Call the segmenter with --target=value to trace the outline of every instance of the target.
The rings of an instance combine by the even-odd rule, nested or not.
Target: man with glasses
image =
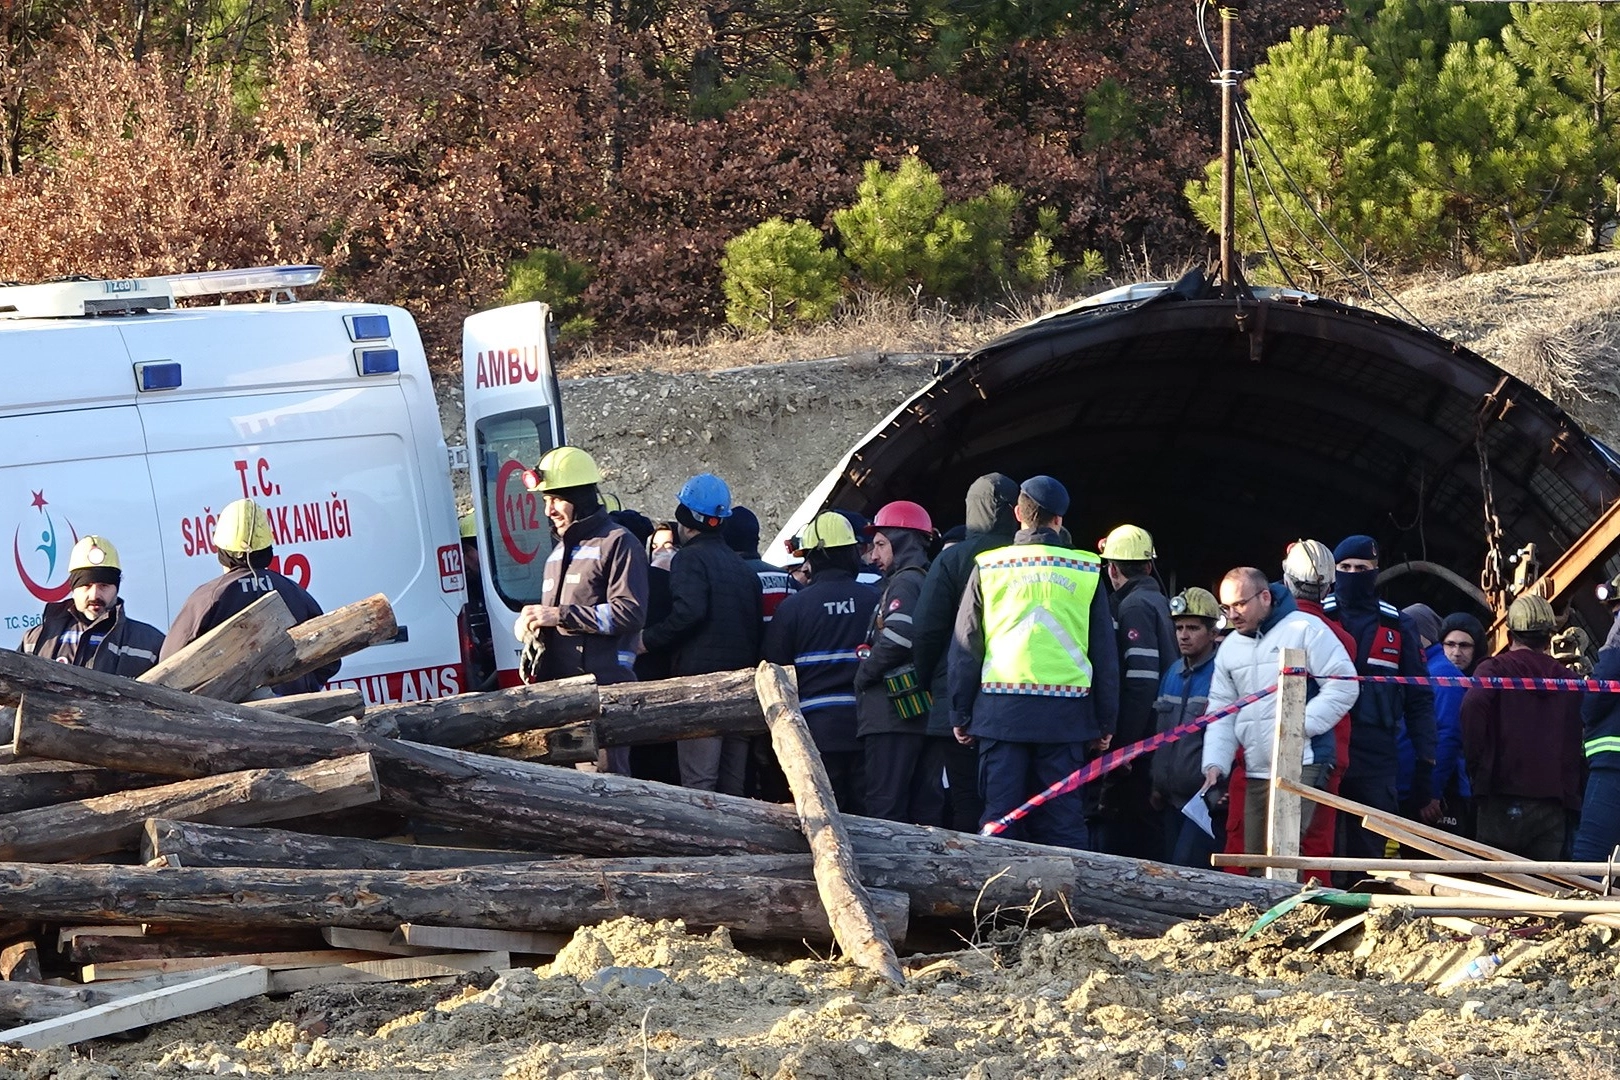
[[[1350,762],[1339,788],[1342,796],[1396,816],[1400,816],[1398,734],[1403,725],[1412,745],[1416,764],[1408,800],[1420,808],[1433,802],[1432,779],[1437,752],[1433,694],[1427,685],[1364,684],[1351,716]],[[1380,552],[1374,537],[1359,534],[1344,538],[1334,550],[1336,569],[1334,592],[1324,604],[1324,611],[1356,639],[1356,669],[1364,676],[1403,676],[1427,679],[1429,672],[1421,650],[1420,637],[1410,618],[1376,596]],[[1345,814],[1340,820],[1339,853],[1348,857],[1375,858],[1383,856],[1386,838],[1362,827],[1357,819]]]
[[[1307,673],[1314,676],[1306,705],[1301,783],[1320,787],[1332,762],[1331,743],[1324,756],[1316,739],[1330,732],[1357,700],[1359,686],[1348,678],[1356,669],[1340,642],[1323,621],[1299,610],[1289,590],[1283,584],[1269,584],[1263,572],[1251,566],[1230,570],[1219,585],[1220,610],[1234,630],[1217,653],[1209,698],[1209,712],[1216,712],[1277,683],[1283,648],[1304,649]],[[1277,699],[1274,693],[1214,722],[1206,729],[1203,759],[1206,787],[1212,787],[1230,774],[1238,747],[1243,749],[1247,780],[1244,793],[1244,851],[1254,854],[1265,851]],[[1315,805],[1307,800],[1301,806],[1301,835],[1309,829]]]

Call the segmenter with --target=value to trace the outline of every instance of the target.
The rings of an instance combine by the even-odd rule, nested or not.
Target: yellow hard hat
[[[820,514],[803,532],[795,552],[857,545],[857,541],[853,528],[847,518],[835,511],[828,511]]]
[[[262,506],[250,499],[239,499],[226,506],[217,519],[213,534],[213,543],[216,548],[231,553],[246,553],[270,548],[275,544],[269,518]]]
[[[1173,617],[1193,616],[1218,621],[1221,617],[1219,605],[1215,596],[1207,590],[1199,587],[1191,587],[1171,598],[1169,602],[1169,611]]]
[[[1526,593],[1519,596],[1512,601],[1508,611],[1507,626],[1510,631],[1539,633],[1552,631],[1556,625],[1556,616],[1550,603],[1544,598],[1536,594]]]
[[[100,569],[121,570],[119,555],[113,544],[105,538],[97,535],[87,535],[77,541],[70,553],[69,564],[69,572],[77,570]]]
[[[475,514],[472,510],[460,515],[459,523],[460,536],[462,540],[475,538],[477,534]]]
[[[623,511],[624,507],[622,501],[616,494],[605,492],[599,493],[599,500],[605,509],[610,513]]]
[[[580,448],[569,446],[562,446],[547,452],[539,461],[530,475],[524,477],[530,490],[546,492],[598,484],[601,480],[600,471],[591,456]]]
[[[1157,558],[1151,535],[1141,527],[1126,524],[1115,528],[1099,543],[1099,552],[1105,560],[1120,561],[1147,561]]]

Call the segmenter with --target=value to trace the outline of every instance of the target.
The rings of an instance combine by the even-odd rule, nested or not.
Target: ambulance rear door
[[[555,332],[552,314],[545,304],[529,303],[480,312],[464,321],[463,373],[470,479],[478,530],[479,569],[490,620],[498,676],[502,686],[516,685],[520,644],[511,628],[522,605],[540,602],[545,561],[551,549],[551,530],[540,496],[526,488],[522,477],[546,451],[564,443],[559,390],[550,355]]]
[[[119,590],[129,616],[167,631],[173,611],[166,596],[159,533],[140,420],[135,404],[137,375],[115,326],[79,318],[0,322],[0,371],[6,373],[0,393],[0,531],[12,533],[11,565],[0,576],[0,645],[15,647],[26,630],[39,623],[45,603],[68,598],[68,558],[73,545],[84,535],[103,534],[119,552],[124,578]]]
[[[382,592],[392,604],[401,631],[396,639],[347,657],[333,685],[358,688],[372,704],[418,700],[460,693],[466,688],[457,620],[466,598],[448,469],[435,409],[411,405],[428,375],[413,320],[401,309],[359,305],[302,303],[189,309],[123,331],[133,358],[177,364],[175,389],[144,395],[140,403],[173,609],[193,590],[222,571],[211,538],[216,516],[232,500],[251,496],[267,509],[275,537],[276,569],[310,591],[326,611]]]

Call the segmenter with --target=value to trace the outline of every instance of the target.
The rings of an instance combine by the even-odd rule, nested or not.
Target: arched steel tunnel
[[[1547,565],[1588,529],[1620,493],[1620,460],[1543,395],[1466,349],[1407,323],[1305,294],[1259,291],[1242,299],[1223,297],[1196,272],[1172,286],[1139,286],[1102,295],[1022,327],[959,359],[877,426],[813,492],[788,524],[791,534],[823,506],[870,514],[890,499],[910,498],[927,505],[941,529],[962,520],[964,490],[981,473],[1052,474],[1069,486],[1074,502],[1065,523],[1082,547],[1123,521],[1145,526],[1156,538],[1162,574],[1176,587],[1213,584],[1231,566],[1255,564],[1275,576],[1287,542],[1308,535],[1332,545],[1344,535],[1365,531],[1379,539],[1385,568],[1409,559],[1438,563],[1477,583],[1486,557],[1485,474],[1506,554],[1534,542]],[[1486,615],[1465,593],[1432,574],[1409,574],[1390,582],[1386,593],[1399,604],[1425,599],[1441,612],[1468,609]],[[1583,586],[1572,593],[1589,629],[1608,626],[1606,616]],[[1593,584],[1615,570],[1612,562],[1586,571]]]

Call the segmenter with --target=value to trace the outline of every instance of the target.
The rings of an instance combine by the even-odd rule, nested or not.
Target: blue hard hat
[[[711,473],[704,473],[692,477],[684,483],[678,495],[678,502],[698,517],[722,520],[731,515],[731,494],[728,486],[723,480]]]

